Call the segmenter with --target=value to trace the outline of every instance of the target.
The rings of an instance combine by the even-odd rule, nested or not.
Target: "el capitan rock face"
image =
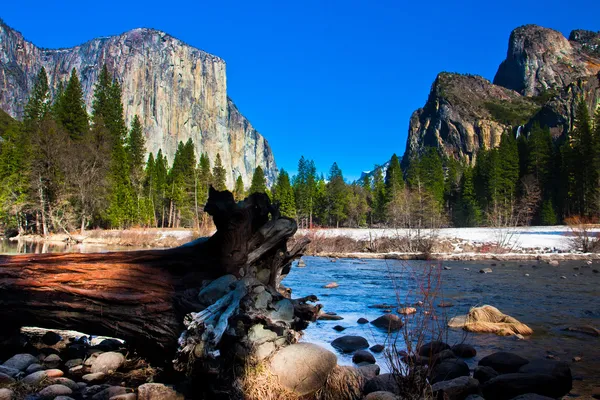
[[[127,124],[138,114],[143,124],[147,151],[155,153],[161,148],[171,163],[179,141],[193,140],[198,154],[208,152],[212,163],[219,152],[227,173],[227,183],[230,189],[239,174],[248,186],[254,169],[261,165],[270,184],[274,181],[277,171],[274,158],[266,139],[257,132],[227,96],[226,65],[224,60],[188,45],[162,32],[150,29],[136,29],[117,36],[96,39],[68,49],[47,50],[39,48],[24,39],[22,35],[0,21],[0,107],[12,116],[20,119],[35,78],[41,67],[46,67],[50,85],[55,90],[60,81],[65,81],[74,67],[79,73],[86,103],[89,111],[93,101],[93,88],[101,68],[105,63],[110,73],[117,77],[123,88],[123,103]]]
[[[405,155],[402,162],[405,168],[409,160],[422,153],[426,147],[438,147],[447,156],[473,164],[477,153],[481,147],[492,148],[499,145],[502,134],[509,132],[526,134],[534,123],[549,127],[553,136],[558,139],[572,128],[577,100],[583,96],[592,112],[600,100],[600,33],[580,30],[573,31],[567,40],[560,32],[533,25],[527,25],[515,29],[510,36],[507,58],[500,66],[493,83],[478,76],[447,73],[440,73],[434,82],[426,105],[411,115]]]

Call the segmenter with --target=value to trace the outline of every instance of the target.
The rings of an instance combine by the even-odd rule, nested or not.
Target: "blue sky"
[[[491,80],[506,53],[509,34],[517,26],[532,23],[556,29],[567,35],[574,29],[600,30],[600,1],[505,1],[496,3],[483,1],[437,2],[304,0],[300,1],[145,1],[53,1],[6,2],[0,10],[0,17],[38,46],[52,48],[73,46],[99,36],[115,35],[137,27],[148,27],[162,30],[188,43],[225,59],[227,64],[229,94],[241,111],[271,144],[279,167],[294,172],[300,155],[314,159],[320,172],[326,172],[336,160],[347,178],[352,179],[375,164],[384,163],[394,152],[403,155],[410,114],[425,103],[432,82],[439,71],[447,71],[478,74]]]

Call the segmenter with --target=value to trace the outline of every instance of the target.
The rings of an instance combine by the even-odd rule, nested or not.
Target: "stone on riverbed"
[[[462,400],[471,394],[475,394],[478,392],[479,382],[475,379],[468,376],[462,376],[457,378],[443,381],[433,384],[432,391],[435,395],[437,392],[437,398],[442,398],[446,400]]]
[[[366,383],[363,391],[365,395],[376,392],[389,392],[395,394],[400,394],[400,389],[398,383],[395,377],[391,374],[387,373],[388,374],[383,374],[371,379]]]
[[[401,318],[396,315],[392,314],[385,314],[372,321],[371,320],[371,324],[381,329],[383,329],[389,332],[393,332],[397,331],[402,328],[404,324]]]
[[[449,345],[441,341],[433,341],[423,344],[417,351],[418,355],[423,356],[430,357],[444,350],[450,349]]]
[[[360,350],[355,352],[352,358],[352,361],[357,364],[364,362],[370,363],[373,364],[376,362],[375,357],[369,352],[364,350]]]
[[[319,390],[325,383],[329,374],[337,365],[337,358],[335,354],[317,345],[309,343],[298,343],[283,348],[274,354],[270,362],[270,370],[279,380],[282,385],[300,395],[305,395]]]
[[[470,371],[468,365],[463,361],[459,359],[447,359],[442,361],[433,368],[430,373],[430,382],[433,384],[443,381],[450,380],[463,376],[470,376]]]
[[[14,397],[13,396],[14,394],[12,390],[5,388],[0,388],[0,400],[13,400]]]
[[[478,364],[480,366],[486,366],[491,368],[501,374],[515,373],[519,371],[520,368],[530,361],[516,354],[508,352],[496,352],[481,359]]]
[[[0,385],[5,384],[10,384],[15,382],[15,379],[8,375],[0,372]]]
[[[369,322],[366,318],[361,317],[361,319],[360,317],[357,321],[358,324],[365,324]]]
[[[42,399],[53,399],[59,396],[66,396],[71,395],[73,391],[69,387],[59,384],[54,384],[45,388],[38,392],[38,396]]]
[[[475,357],[477,353],[476,349],[472,346],[464,343],[454,345],[451,349],[452,351],[456,356],[463,358],[471,358]]]
[[[339,287],[338,283],[334,282],[331,282],[327,284],[323,287],[326,288],[335,288]]]
[[[393,393],[385,391],[376,391],[378,392],[373,392],[368,394],[364,399],[367,400],[399,400],[399,397],[397,396]]]
[[[399,309],[398,308],[398,313],[404,315],[408,315],[413,314],[417,312],[416,308],[412,307],[404,307]]]
[[[476,379],[482,384],[494,378],[500,374],[497,371],[490,367],[486,366],[477,366],[474,371],[473,376]]]
[[[338,350],[344,353],[352,353],[358,350],[365,349],[369,347],[368,341],[363,337],[359,336],[346,335],[338,338],[331,342],[331,345]]]

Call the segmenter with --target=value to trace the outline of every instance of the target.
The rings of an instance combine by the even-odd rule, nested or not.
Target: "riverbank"
[[[295,238],[306,237],[312,241],[306,254],[337,258],[389,259],[406,260],[421,259],[436,260],[499,260],[503,261],[534,260],[550,261],[555,260],[588,260],[600,258],[600,252],[583,252],[580,247],[583,238],[581,231],[565,226],[543,227],[489,228],[448,228],[435,230],[379,229],[325,229],[299,230]],[[593,241],[600,237],[600,228],[595,227],[586,230],[585,235]]]

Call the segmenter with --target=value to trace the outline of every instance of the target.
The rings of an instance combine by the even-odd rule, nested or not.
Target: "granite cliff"
[[[273,183],[277,173],[274,157],[267,141],[239,111],[227,94],[226,63],[220,58],[190,46],[166,33],[150,29],[135,29],[117,36],[94,39],[81,45],[66,49],[42,49],[25,40],[22,35],[9,27],[0,20],[0,107],[13,117],[22,118],[24,106],[36,75],[42,66],[46,68],[51,86],[55,90],[60,81],[65,81],[73,68],[79,72],[87,106],[90,111],[93,97],[93,87],[102,66],[106,64],[110,73],[115,75],[122,85],[124,109],[128,125],[136,113],[140,118],[144,127],[147,151],[155,153],[161,148],[171,162],[179,141],[194,140],[197,154],[208,152],[212,162],[219,152],[227,172],[227,184],[231,189],[237,176],[241,175],[246,185],[250,184],[253,171],[258,166],[262,167],[269,183]]]
[[[425,106],[415,111],[410,119],[404,164],[430,146],[440,148],[447,156],[473,163],[477,152],[482,147],[490,148],[498,146],[502,133],[526,133],[533,122],[550,128],[554,137],[558,138],[573,127],[575,104],[582,95],[593,111],[600,100],[600,33],[580,30],[573,31],[567,40],[560,32],[533,25],[527,25],[515,29],[510,36],[506,60],[500,65],[493,82],[477,76],[446,73],[439,74],[434,83]]]

